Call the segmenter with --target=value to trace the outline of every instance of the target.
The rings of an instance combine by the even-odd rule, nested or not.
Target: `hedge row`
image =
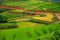
[[[18,27],[17,24],[13,23],[0,23],[0,29],[5,29],[16,28]]]

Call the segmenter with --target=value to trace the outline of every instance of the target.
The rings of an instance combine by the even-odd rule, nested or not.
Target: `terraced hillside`
[[[0,40],[60,40],[60,4],[54,2],[50,2],[38,1],[32,1],[34,0],[30,1],[17,1],[19,2],[14,1],[10,0],[12,1],[6,1],[8,2],[4,1],[3,2],[0,6]]]

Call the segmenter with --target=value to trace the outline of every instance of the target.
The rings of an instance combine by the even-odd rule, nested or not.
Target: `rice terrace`
[[[58,0],[0,0],[0,40],[60,40],[60,1]]]

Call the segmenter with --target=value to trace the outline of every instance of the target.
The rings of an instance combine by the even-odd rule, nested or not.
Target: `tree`
[[[3,1],[4,0],[0,0],[0,7],[2,5]]]
[[[7,17],[6,17],[2,15],[0,15],[0,23],[7,23]]]

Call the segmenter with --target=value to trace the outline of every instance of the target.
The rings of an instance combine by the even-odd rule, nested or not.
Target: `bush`
[[[13,28],[17,28],[17,24],[11,23],[6,23],[2,24],[1,22],[0,27],[0,29],[8,29]]]
[[[9,11],[9,9],[4,8],[0,8],[0,13],[2,13],[6,11]]]
[[[7,17],[6,17],[2,15],[0,15],[0,23],[7,23]]]
[[[28,21],[36,23],[48,24],[53,23],[51,22],[41,20],[33,19],[32,18]]]

